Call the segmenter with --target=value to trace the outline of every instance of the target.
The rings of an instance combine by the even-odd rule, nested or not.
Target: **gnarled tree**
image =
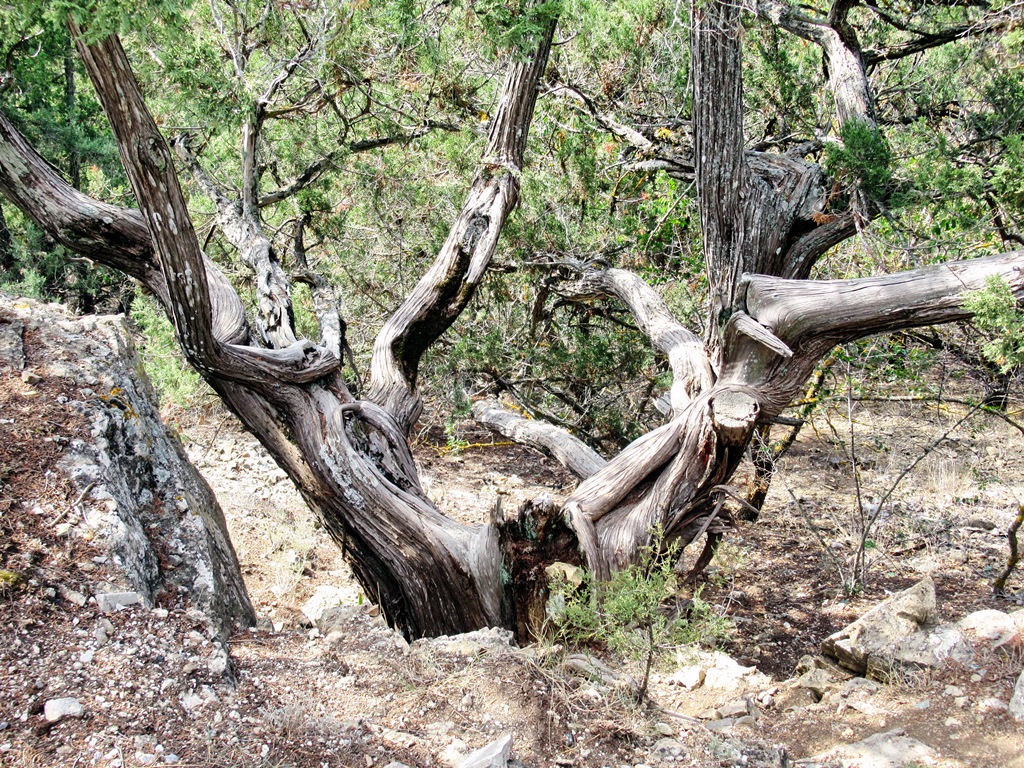
[[[472,185],[434,261],[375,338],[368,391],[355,393],[342,375],[340,332],[322,334],[322,343],[300,339],[289,310],[289,279],[279,268],[261,225],[254,144],[271,92],[244,121],[241,197],[231,201],[196,163],[187,142],[178,143],[178,157],[202,182],[216,204],[221,226],[260,277],[260,328],[251,331],[239,295],[201,249],[174,171],[174,155],[148,112],[118,37],[93,38],[71,23],[78,48],[113,130],[139,209],[128,210],[90,199],[67,184],[22,138],[8,119],[0,116],[0,191],[54,238],[88,257],[122,270],[149,287],[171,317],[186,357],[295,482],[311,508],[345,552],[362,587],[380,603],[387,619],[410,638],[504,624],[528,635],[543,599],[542,566],[556,560],[580,560],[601,577],[634,561],[657,529],[686,545],[709,533],[716,537],[723,493],[757,427],[778,417],[833,346],[868,335],[967,318],[962,296],[994,274],[1007,279],[1017,297],[1024,295],[1024,254],[1013,253],[858,280],[810,280],[812,267],[830,248],[850,237],[880,211],[872,189],[854,187],[846,210],[826,212],[832,191],[807,142],[786,152],[748,149],[744,131],[741,6],[725,2],[700,2],[691,8],[692,151],[671,156],[672,171],[696,182],[709,296],[704,334],[681,324],[654,289],[632,272],[592,264],[553,288],[569,302],[604,297],[624,304],[672,370],[667,421],[607,461],[565,430],[515,417],[490,400],[476,404],[477,417],[514,437],[547,449],[583,479],[562,501],[538,500],[516,520],[466,526],[443,516],[422,488],[409,446],[409,435],[422,409],[417,377],[423,355],[461,315],[490,268],[505,221],[517,204],[529,128],[548,62],[556,21],[550,11],[537,15],[527,41],[507,68]],[[779,2],[751,5],[750,11],[820,45],[828,62],[840,136],[849,124],[877,134],[864,55],[846,21],[851,5],[838,0],[826,19],[804,19]],[[624,140],[643,144],[650,161],[658,161],[655,144],[608,114],[598,121]],[[281,84],[301,60],[301,53],[281,70]]]

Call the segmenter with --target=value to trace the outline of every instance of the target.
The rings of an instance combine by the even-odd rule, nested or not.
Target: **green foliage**
[[[870,198],[879,200],[884,198],[892,181],[892,152],[886,139],[874,125],[862,120],[853,119],[845,121],[841,129],[841,144],[830,144],[825,147],[825,167],[828,174],[836,183],[846,186],[856,186]]]
[[[201,378],[185,361],[177,341],[173,327],[153,298],[138,295],[132,303],[132,319],[137,326],[141,337],[139,352],[146,372],[154,386],[164,408],[170,405],[185,408],[195,406],[200,398],[210,391]]]
[[[643,663],[645,668],[642,688],[646,688],[647,677],[655,656],[663,649],[694,644],[713,645],[727,638],[731,627],[727,619],[717,614],[711,605],[702,600],[698,590],[683,612],[678,610],[677,599],[678,580],[673,567],[678,555],[678,546],[671,546],[663,550],[663,535],[656,531],[651,545],[643,549],[639,562],[615,573],[608,582],[597,582],[590,573],[585,574],[582,585],[575,588],[565,582],[554,590],[558,602],[564,601],[564,608],[557,617],[557,633],[562,640],[571,645],[601,644],[630,661]]]
[[[996,274],[988,278],[985,288],[970,292],[964,298],[964,307],[974,314],[973,323],[991,338],[982,347],[982,352],[987,359],[998,365],[1004,373],[1024,364],[1024,316],[1006,280]]]
[[[562,11],[562,0],[546,0],[540,3],[533,0],[473,0],[470,5],[480,22],[486,37],[494,48],[495,52],[507,51],[529,52],[535,45],[537,40],[553,19],[558,17]]]

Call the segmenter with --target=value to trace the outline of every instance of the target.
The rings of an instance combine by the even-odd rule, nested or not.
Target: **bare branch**
[[[468,304],[486,273],[506,219],[518,201],[523,153],[538,93],[538,85],[546,67],[556,20],[551,19],[537,41],[538,47],[530,58],[511,65],[496,106],[481,163],[462,209],[433,264],[404,302],[385,324],[375,341],[371,365],[371,383],[368,398],[384,406],[408,430],[423,409],[415,384],[422,355],[450,326]]]
[[[714,376],[707,358],[702,340],[678,322],[662,299],[647,283],[634,273],[621,269],[589,270],[577,281],[557,288],[558,293],[577,301],[598,296],[614,296],[629,308],[642,332],[648,336],[655,348],[667,357],[673,373],[673,382],[670,395],[673,415],[677,415],[697,396],[711,386]]]
[[[473,414],[475,419],[517,442],[529,445],[552,457],[580,478],[585,480],[608,463],[599,454],[566,430],[543,420],[525,418],[502,407],[496,400],[488,399],[474,403]]]

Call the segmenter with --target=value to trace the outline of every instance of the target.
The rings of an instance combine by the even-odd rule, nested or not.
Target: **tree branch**
[[[474,403],[473,414],[475,419],[515,441],[531,446],[552,457],[581,479],[587,479],[608,463],[599,454],[566,430],[543,420],[524,418],[504,408],[493,398]]]
[[[598,296],[614,296],[629,308],[642,332],[648,336],[653,346],[668,358],[674,376],[670,394],[672,414],[677,415],[697,396],[711,386],[714,376],[701,339],[678,322],[659,295],[638,275],[623,269],[588,270],[578,281],[557,287],[558,294],[577,301]]]
[[[371,366],[371,382],[368,398],[384,406],[408,430],[423,408],[415,384],[422,355],[450,326],[468,304],[486,273],[506,219],[517,203],[524,149],[537,97],[539,83],[546,67],[556,20],[551,18],[537,41],[537,48],[528,60],[512,64],[505,80],[491,124],[487,145],[465,203],[434,263],[396,312],[390,317],[375,340]]]
[[[283,350],[264,350],[221,343],[214,332],[212,299],[202,254],[173,167],[171,152],[147,110],[125,54],[117,37],[107,37],[93,44],[85,44],[81,30],[71,21],[72,33],[102,105],[115,134],[124,165],[156,251],[166,286],[166,304],[186,357],[204,376],[246,382],[260,391],[274,389],[274,380],[298,383],[313,381],[336,371],[340,362],[330,353],[307,342],[295,344]]]

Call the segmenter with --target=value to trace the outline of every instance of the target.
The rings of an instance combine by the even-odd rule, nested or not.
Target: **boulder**
[[[1024,722],[1024,671],[1022,671],[1016,682],[1015,687],[1008,706],[1008,715],[1018,722]]]
[[[67,535],[76,535],[107,551],[120,583],[98,588],[107,606],[125,603],[108,595],[134,593],[149,607],[163,591],[176,601],[186,596],[191,605],[201,610],[222,634],[235,623],[253,624],[255,619],[222,512],[208,484],[188,460],[179,439],[161,422],[154,393],[144,372],[123,316],[77,317],[61,307],[0,295],[0,371],[20,375],[30,359],[40,407],[75,411],[84,425],[70,435],[58,468],[69,478],[79,496],[63,522],[70,525]]]
[[[896,729],[888,732],[878,733],[852,744],[840,746],[826,753],[800,761],[796,764],[810,768],[817,766],[833,766],[838,765],[844,768],[902,768],[912,764],[930,765],[934,763],[936,756],[932,749],[916,739],[906,736],[903,729]]]
[[[992,648],[1016,649],[1023,644],[1024,627],[1012,615],[993,609],[987,609],[974,612],[961,619],[957,624],[968,636],[976,640],[978,645],[986,645]]]
[[[878,604],[856,621],[823,641],[821,647],[822,653],[836,660],[844,667],[860,674],[868,672],[869,660],[873,657],[884,665],[890,661],[893,653],[903,641],[919,632],[934,616],[936,605],[934,584],[929,576],[922,581]]]
[[[961,629],[954,625],[942,625],[924,629],[911,635],[898,644],[877,650],[868,659],[866,672],[869,677],[885,681],[894,673],[911,670],[938,668],[948,661],[952,661],[962,665],[969,665],[974,660],[974,649]]]

